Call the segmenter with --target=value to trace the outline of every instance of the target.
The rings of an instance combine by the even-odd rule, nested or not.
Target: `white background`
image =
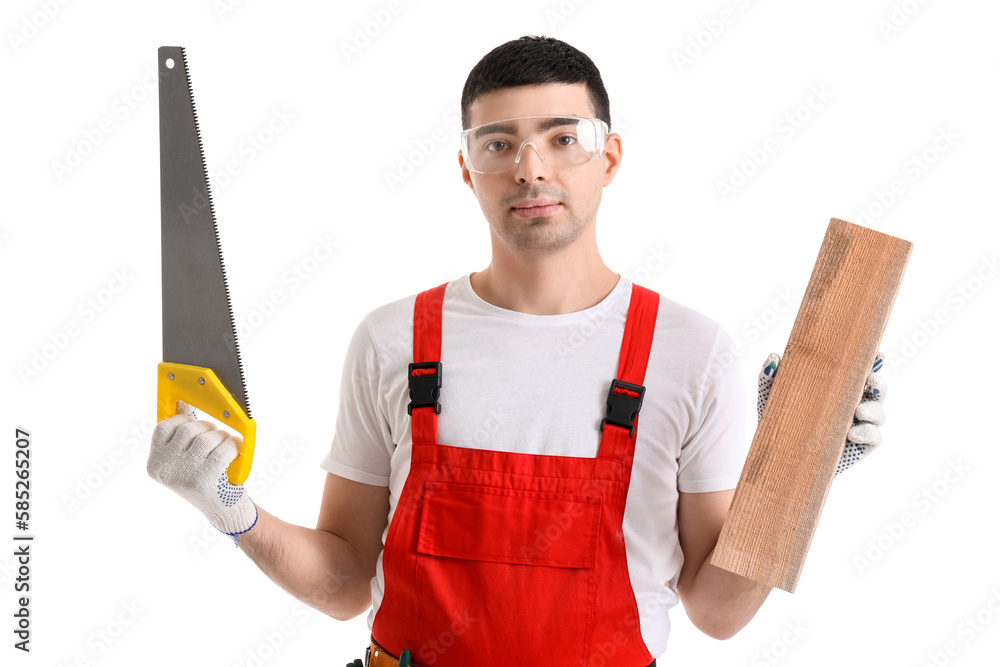
[[[1000,582],[995,473],[1000,458],[996,425],[997,226],[996,203],[1000,54],[997,3],[886,1],[664,3],[611,1],[467,3],[435,1],[338,3],[272,2],[67,2],[15,0],[3,8],[0,265],[3,300],[3,481],[0,607],[3,664],[46,665],[341,665],[362,654],[368,635],[364,615],[345,623],[300,608],[185,502],[148,478],[144,467],[155,414],[155,368],[160,359],[160,263],[156,48],[186,46],[207,162],[214,174],[234,161],[240,173],[212,185],[236,317],[254,325],[240,340],[259,441],[249,484],[255,502],[288,521],[314,526],[325,473],[318,467],[332,437],[341,365],[348,338],[366,311],[489,264],[487,225],[457,166],[458,103],[468,71],[493,47],[525,34],[555,35],[586,52],[602,71],[624,148],[624,164],[605,194],[596,233],[608,266],[723,323],[738,342],[750,416],[758,367],[769,351],[782,352],[827,224],[835,216],[910,240],[916,244],[882,344],[889,389],[883,447],[835,482],[795,595],[776,589],[747,629],[725,643],[709,639],[690,624],[679,605],[664,665],[986,665],[1000,652]],[[32,654],[13,650],[13,465],[15,426],[32,433]],[[761,166],[742,164],[770,138],[778,147]],[[726,198],[718,190],[740,168],[752,173]],[[391,188],[386,173],[406,175]]]

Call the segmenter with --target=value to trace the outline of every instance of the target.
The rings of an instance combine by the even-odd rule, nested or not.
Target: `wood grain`
[[[830,222],[742,472],[727,518],[710,563],[754,580],[794,592],[858,404],[884,332],[913,244],[907,241],[835,218]]]

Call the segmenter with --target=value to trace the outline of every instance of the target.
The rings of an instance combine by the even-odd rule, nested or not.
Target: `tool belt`
[[[368,667],[399,667],[399,660],[394,657],[383,648],[372,638],[370,646],[366,651],[366,660],[365,665]]]
[[[399,667],[399,660],[394,657],[378,644],[372,637],[370,646],[366,651],[365,667]],[[647,667],[656,667],[656,660],[655,660]],[[411,664],[407,660],[405,667]],[[360,664],[360,661],[355,662]]]

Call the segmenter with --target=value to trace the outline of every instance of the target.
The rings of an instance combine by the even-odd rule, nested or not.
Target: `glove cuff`
[[[220,531],[234,538],[235,544],[239,546],[239,535],[248,531],[257,523],[258,513],[256,506],[248,496],[245,496],[223,515],[204,512],[207,519]]]

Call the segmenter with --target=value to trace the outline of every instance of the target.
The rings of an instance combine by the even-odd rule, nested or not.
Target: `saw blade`
[[[159,89],[163,361],[211,368],[249,417],[250,411],[232,307],[221,250],[221,242],[213,203],[184,47],[163,46],[158,49]]]

